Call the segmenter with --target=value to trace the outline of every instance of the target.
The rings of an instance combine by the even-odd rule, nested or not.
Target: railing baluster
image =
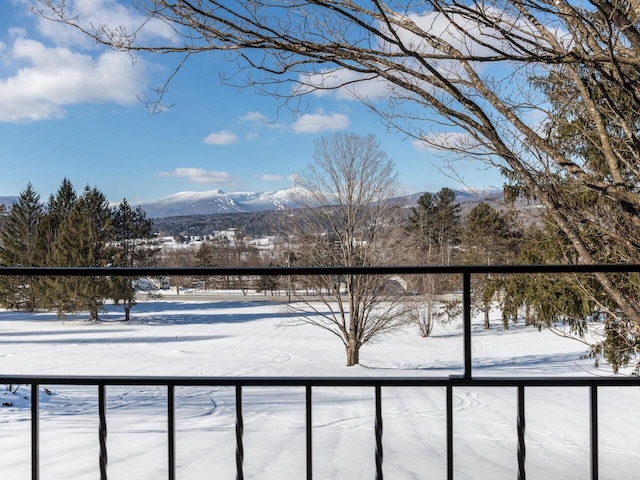
[[[526,448],[525,441],[525,389],[524,385],[517,386],[517,401],[518,405],[517,422],[517,433],[518,443],[517,448],[518,470],[518,480],[526,480],[525,461]]]
[[[454,476],[454,453],[453,446],[454,448],[453,439],[453,390],[452,385],[446,385],[446,433],[447,455],[447,480],[453,480]]]
[[[599,476],[599,449],[598,426],[598,393],[596,385],[590,385],[590,444],[591,476],[591,480],[598,480]]]
[[[244,480],[243,465],[244,454],[243,443],[243,426],[242,403],[242,386],[237,384],[235,388],[236,398],[236,480]]]
[[[312,389],[311,385],[305,385],[305,390],[306,423],[306,476],[307,480],[312,480],[313,476],[313,459],[312,436]]]
[[[38,394],[39,386],[37,383],[32,383],[31,386],[31,460],[32,480],[39,480],[39,392]]]
[[[464,356],[464,379],[472,379],[472,354],[471,331],[471,322],[472,318],[471,309],[471,275],[469,271],[465,271],[463,274],[463,326]]]
[[[375,453],[376,469],[376,480],[383,480],[383,472],[382,468],[383,462],[383,446],[382,442],[383,424],[382,416],[381,393],[381,386],[376,384],[375,389],[375,429],[376,449]]]
[[[100,477],[101,480],[107,480],[107,446],[106,442],[107,438],[106,407],[106,389],[105,384],[98,384],[98,399],[99,421],[99,439],[100,451],[99,455]]]
[[[175,393],[174,384],[169,384],[167,391],[167,410],[168,422],[167,426],[168,436],[168,476],[169,480],[175,480],[176,476],[176,467],[175,460],[176,456],[175,447]]]

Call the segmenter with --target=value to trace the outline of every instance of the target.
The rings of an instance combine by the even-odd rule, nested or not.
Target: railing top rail
[[[295,275],[384,274],[476,274],[502,273],[509,274],[558,273],[609,273],[640,272],[640,264],[601,264],[545,265],[515,264],[513,265],[444,265],[404,266],[400,265],[388,266],[335,266],[307,267],[303,266],[283,267],[0,267],[0,276],[22,275],[31,276],[43,275],[52,276],[102,276],[106,275],[121,276],[169,276],[192,275],[274,275],[291,276]]]
[[[257,377],[161,377],[147,376],[143,377],[127,376],[46,376],[21,375],[17,376],[0,376],[0,384],[78,385],[134,386],[224,386],[289,387],[301,386],[328,387],[373,387],[377,386],[390,387],[430,387],[447,386],[462,387],[466,386],[481,387],[514,387],[518,386],[535,387],[588,387],[592,386],[611,387],[640,387],[640,377],[634,376],[536,377],[489,377],[477,376],[472,379],[454,376],[430,377]]]

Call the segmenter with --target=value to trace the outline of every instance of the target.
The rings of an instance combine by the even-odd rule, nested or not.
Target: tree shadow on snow
[[[132,337],[108,336],[99,335],[101,336],[60,338],[50,339],[26,339],[22,340],[13,338],[5,341],[0,338],[0,345],[5,344],[54,344],[58,345],[67,344],[76,345],[99,344],[151,344],[164,343],[193,342],[223,339],[228,337],[225,335],[171,335],[164,336]]]
[[[576,352],[533,355],[527,355],[512,357],[482,357],[473,359],[472,369],[474,376],[509,376],[542,376],[557,375],[558,371],[566,372],[568,366],[575,366],[576,370],[581,368],[576,364],[583,361]],[[381,371],[418,371],[426,373],[433,372],[434,376],[451,375],[463,375],[463,358],[458,361],[441,362],[437,365],[420,364],[412,365],[405,365],[396,368],[387,366],[361,365],[363,368]]]
[[[169,302],[159,302],[138,304],[131,310],[131,317],[130,321],[124,321],[120,307],[120,315],[118,311],[118,306],[108,305],[107,314],[101,317],[101,323],[120,322],[125,325],[181,325],[231,323],[240,323],[271,319],[284,319],[295,315],[280,311],[254,311],[246,310],[250,307],[272,306],[272,302],[246,301],[218,302],[203,303],[185,302],[181,303],[173,301]]]

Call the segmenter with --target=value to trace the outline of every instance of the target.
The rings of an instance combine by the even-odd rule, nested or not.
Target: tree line
[[[155,264],[159,251],[152,239],[153,224],[140,207],[132,208],[125,199],[116,207],[110,207],[104,194],[94,187],[87,186],[79,195],[68,179],[64,179],[56,193],[51,195],[46,203],[41,202],[40,196],[29,183],[19,195],[18,200],[0,220],[0,266],[25,267],[120,267],[147,266]],[[126,277],[51,277],[1,276],[0,281],[0,304],[13,309],[33,310],[39,308],[54,309],[60,319],[72,312],[87,311],[91,321],[96,321],[106,298],[123,303],[126,320],[136,300],[134,279]]]

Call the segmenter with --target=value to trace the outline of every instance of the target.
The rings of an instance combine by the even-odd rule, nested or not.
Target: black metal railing
[[[455,388],[468,387],[476,388],[509,387],[517,390],[516,432],[517,444],[517,479],[526,479],[526,448],[525,437],[526,423],[525,398],[527,387],[586,387],[589,391],[589,421],[590,479],[597,480],[599,476],[598,395],[599,388],[640,386],[640,378],[619,376],[603,377],[474,377],[472,369],[471,300],[471,276],[475,274],[593,273],[597,272],[606,273],[640,272],[640,265],[521,265],[511,266],[337,267],[213,268],[0,268],[0,276],[18,275],[39,276],[131,276],[280,275],[401,274],[456,274],[462,276],[464,358],[463,375],[447,377],[338,378],[320,377],[287,378],[223,377],[128,377],[0,375],[0,384],[25,384],[31,387],[31,475],[33,480],[40,479],[39,450],[40,441],[39,424],[39,387],[45,385],[73,385],[96,386],[98,390],[98,430],[100,479],[107,480],[107,415],[106,386],[158,386],[167,388],[167,407],[168,479],[176,479],[175,387],[227,386],[235,388],[236,479],[244,479],[244,450],[243,388],[248,387],[305,387],[305,405],[306,479],[311,480],[313,476],[312,394],[315,387],[371,387],[374,391],[375,473],[378,480],[383,480],[383,426],[382,389],[390,387],[440,387],[446,390],[446,437],[447,479],[454,479],[454,428],[453,392]]]

